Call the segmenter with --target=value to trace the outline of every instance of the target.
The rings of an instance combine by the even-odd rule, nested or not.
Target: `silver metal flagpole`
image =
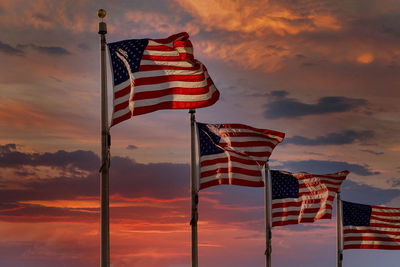
[[[265,261],[265,266],[267,267],[271,267],[271,250],[272,252],[271,243],[271,233],[270,212],[270,188],[269,184],[271,179],[270,178],[269,163],[268,165],[268,161],[265,165],[265,175],[264,190],[265,194],[264,195],[265,217],[265,226],[266,240]]]
[[[106,22],[99,22],[99,27],[101,55],[101,164],[102,164],[100,169],[101,175],[100,184],[101,206],[101,267],[110,267],[110,250],[109,227],[109,158],[110,138],[108,124],[107,92],[106,62],[106,40],[105,35],[107,32]],[[102,19],[106,16],[106,11],[102,9],[98,9],[98,17]]]
[[[195,135],[195,112],[194,108],[189,110],[190,115],[191,137],[191,196],[191,219],[190,223],[191,227],[191,256],[192,254],[191,261],[191,267],[198,267],[198,237],[197,230],[198,212],[197,208],[198,202],[197,181],[196,176],[197,176],[196,167],[196,158]]]
[[[336,212],[337,226],[337,267],[342,267],[343,254],[342,245],[342,209],[340,193],[340,187],[339,190],[337,192],[337,208]]]

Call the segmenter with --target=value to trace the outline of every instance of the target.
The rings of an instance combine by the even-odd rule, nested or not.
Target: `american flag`
[[[113,105],[112,126],[136,115],[140,115],[162,109],[194,109],[209,106],[215,103],[219,97],[219,93],[208,73],[206,67],[193,57],[193,48],[187,33],[179,33],[164,39],[139,39],[125,40],[108,44],[113,78]]]
[[[349,172],[345,171],[331,174],[320,175],[303,172],[291,173],[283,171],[271,170],[272,206],[272,226],[278,226],[308,222],[313,222],[319,219],[330,219],[332,214],[332,203],[339,188]]]
[[[275,146],[283,140],[285,134],[280,132],[270,130],[254,128],[243,124],[209,124],[197,123],[197,128],[199,137],[200,155],[200,189],[221,184],[228,184],[245,186],[260,187],[264,185],[262,178],[261,168],[268,160]]]
[[[396,250],[400,249],[400,208],[392,208],[380,206],[374,206],[342,201],[343,213],[343,235],[344,249],[385,249]]]

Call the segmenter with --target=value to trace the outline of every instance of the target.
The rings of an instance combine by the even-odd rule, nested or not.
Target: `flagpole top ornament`
[[[106,16],[106,11],[103,9],[99,9],[97,12],[98,17],[102,19]]]
[[[101,20],[99,23],[99,29],[98,33],[103,35],[107,33],[107,28],[106,24],[103,20],[103,19],[106,15],[106,11],[103,9],[99,9],[97,12],[98,17],[102,19]]]

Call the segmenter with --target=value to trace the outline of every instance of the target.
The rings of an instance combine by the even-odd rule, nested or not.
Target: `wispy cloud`
[[[130,150],[134,150],[139,148],[135,145],[131,144],[127,146],[126,149]]]
[[[318,99],[317,103],[311,104],[302,102],[294,98],[287,97],[287,92],[277,91],[279,92],[272,92],[272,96],[275,96],[275,99],[271,100],[271,102],[264,105],[265,109],[264,114],[265,118],[271,119],[286,118],[295,118],[312,115],[316,115],[327,114],[350,111],[367,104],[367,99],[351,98],[340,96],[331,96],[323,97]]]
[[[364,149],[360,150],[360,151],[375,155],[383,155],[384,153],[385,152],[371,150],[365,149]]]
[[[305,160],[303,161],[289,161],[281,162],[282,166],[279,166],[279,169],[287,168],[293,171],[304,171],[312,173],[317,173],[321,174],[326,173],[332,173],[344,170],[348,170],[352,173],[363,176],[367,176],[380,174],[380,172],[371,170],[369,166],[357,164],[350,163],[342,161],[317,160]]]
[[[346,130],[338,133],[330,133],[325,136],[318,136],[314,139],[306,137],[300,136],[294,136],[286,139],[288,144],[303,145],[309,146],[332,145],[338,145],[351,144],[357,141],[363,141],[368,140],[374,136],[374,132],[369,130],[365,131]]]
[[[33,49],[41,53],[52,55],[69,55],[70,53],[68,50],[60,46],[42,46],[34,44],[30,43],[32,44],[21,44],[17,45],[17,49],[21,50],[21,51],[29,48]]]
[[[13,47],[10,45],[6,43],[4,43],[0,41],[0,52],[5,53],[3,54],[14,55],[20,56],[24,55],[24,51],[17,46],[18,47]]]

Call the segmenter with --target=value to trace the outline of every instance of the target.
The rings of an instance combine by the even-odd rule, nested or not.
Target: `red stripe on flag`
[[[131,85],[129,85],[124,88],[116,92],[114,92],[114,99],[116,99],[124,96],[128,94],[130,94],[131,89]]]
[[[162,56],[148,55],[144,55],[142,56],[142,60],[162,61],[183,61],[190,60],[194,59],[193,54],[183,53],[179,53],[179,55],[177,56]]]
[[[185,67],[166,65],[140,65],[139,70],[139,72],[144,71],[164,70],[184,70],[191,71],[199,69],[199,67],[200,66],[196,65],[192,67]]]
[[[258,187],[262,187],[264,186],[264,182],[262,181],[251,181],[240,179],[235,178],[229,179],[230,178],[225,178],[223,179],[217,179],[206,182],[200,184],[200,190],[205,188],[217,185],[225,184],[226,185],[236,185],[241,186]]]
[[[294,224],[305,223],[312,223],[319,219],[331,219],[331,214],[324,214],[321,218],[315,219],[317,218],[301,218],[299,222],[299,220],[290,220],[278,221],[274,221],[272,224],[273,227],[277,226],[281,226]]]
[[[205,77],[203,72],[202,74],[196,75],[177,75],[157,76],[153,77],[139,78],[134,80],[134,86],[138,86],[156,84],[174,81],[181,81],[200,82],[205,80]]]
[[[332,206],[330,205],[326,205],[326,206],[319,208],[305,208],[300,210],[286,211],[279,212],[275,211],[272,212],[273,216],[279,217],[283,217],[287,216],[303,214],[312,213],[317,213],[320,211],[331,209],[332,209]]]
[[[297,202],[289,201],[285,201],[284,199],[280,201],[284,201],[286,202],[276,203],[273,202],[277,200],[273,200],[272,207],[272,209],[279,208],[298,207],[299,207],[305,204],[321,204],[322,206],[321,202],[324,202],[320,199],[307,199],[307,201],[308,202],[304,203],[301,201]],[[332,205],[328,204],[326,204],[326,207],[332,208]]]
[[[281,132],[265,129],[261,129],[252,127],[247,125],[241,124],[221,124],[221,128],[230,128],[245,129],[250,130],[257,131],[261,133],[274,135],[279,137],[284,138],[285,134]]]
[[[229,161],[243,163],[241,164],[252,165],[259,165],[254,160],[239,158],[232,156],[228,157],[230,158],[226,157],[209,160],[205,160],[201,161],[200,166],[201,167],[203,167],[213,165],[220,163],[228,163]]]
[[[149,39],[152,40],[155,42],[163,44],[167,44],[177,40],[177,39],[181,40],[185,40],[189,38],[189,35],[185,32],[180,32],[182,33],[175,34],[167,38],[159,39]]]
[[[343,232],[347,234],[357,233],[361,234],[363,233],[380,234],[395,235],[399,235],[400,233],[395,231],[380,230],[370,229],[358,229],[360,230],[354,229],[344,229]]]
[[[400,238],[383,237],[375,236],[346,236],[345,238],[344,236],[344,241],[348,242],[349,241],[375,241],[388,242],[392,242],[396,243],[396,242],[400,244]]]
[[[200,179],[206,177],[213,176],[211,175],[216,175],[222,173],[235,173],[247,175],[252,176],[260,177],[261,173],[261,171],[255,171],[247,169],[236,167],[231,167],[227,168],[218,168],[214,170],[204,171],[200,173]]]
[[[226,144],[224,139],[223,143],[220,144],[220,146],[225,147],[263,147],[267,146],[269,147],[273,147],[276,145],[272,143],[264,141],[255,141],[231,142],[226,142]]]

